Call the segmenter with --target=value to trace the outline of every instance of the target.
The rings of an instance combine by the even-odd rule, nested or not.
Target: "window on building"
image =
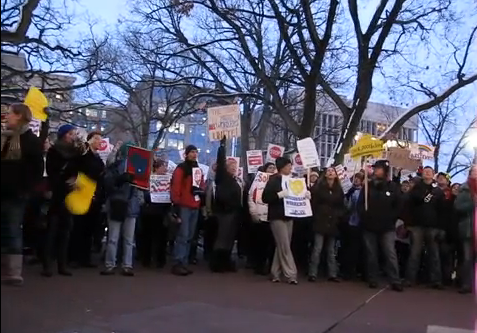
[[[169,132],[174,133],[184,134],[185,132],[185,125],[181,123],[182,124],[176,124],[178,123],[171,125],[168,129]]]
[[[184,144],[183,140],[173,139],[168,139],[168,147],[173,148],[180,150],[182,150],[184,148]]]
[[[104,120],[107,116],[107,113],[104,109],[102,112],[102,117]]]
[[[372,131],[372,122],[368,121],[366,123],[366,133],[369,133],[369,135]]]
[[[86,108],[86,116],[89,117],[97,117],[98,115],[97,110]]]

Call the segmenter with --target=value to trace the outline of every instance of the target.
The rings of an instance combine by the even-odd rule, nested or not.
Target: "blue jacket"
[[[106,207],[106,211],[109,212],[110,205],[110,201],[114,199],[118,200],[122,200],[128,203],[127,217],[135,217],[139,216],[141,206],[144,201],[144,196],[143,191],[126,182],[118,182],[118,181],[125,171],[125,160],[118,160],[107,167],[104,180],[107,196]]]

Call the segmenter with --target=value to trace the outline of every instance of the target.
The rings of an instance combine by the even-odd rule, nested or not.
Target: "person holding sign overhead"
[[[30,109],[24,104],[12,104],[6,116],[6,130],[2,129],[1,138],[1,165],[2,169],[1,186],[1,232],[2,252],[1,256],[2,266],[2,283],[17,285],[23,284],[22,271],[23,256],[22,258],[23,244],[22,227],[24,214],[27,203],[28,197],[42,178],[43,170],[43,160],[42,145],[39,138],[33,134],[29,126],[32,116]]]
[[[263,203],[268,204],[268,219],[270,222],[273,235],[275,240],[276,246],[274,257],[271,270],[272,278],[272,282],[280,282],[280,277],[283,274],[289,284],[295,285],[298,284],[297,277],[297,270],[291,249],[291,243],[293,227],[293,220],[285,216],[285,212],[283,198],[288,197],[288,190],[286,186],[288,180],[291,176],[292,164],[289,159],[282,157],[278,157],[275,162],[278,173],[270,177],[262,193],[262,199]]]

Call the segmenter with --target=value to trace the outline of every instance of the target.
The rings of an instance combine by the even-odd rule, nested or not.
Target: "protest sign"
[[[204,164],[198,163],[198,165],[202,172],[202,174],[205,178],[207,176],[209,171],[209,167],[208,166]]]
[[[251,150],[246,152],[248,173],[254,173],[258,172],[259,167],[263,165],[263,158],[262,151],[260,150]]]
[[[320,160],[317,152],[315,143],[312,138],[309,137],[304,139],[297,141],[297,148],[301,158],[302,163],[304,168],[320,167]]]
[[[357,159],[364,156],[372,156],[377,157],[382,156],[384,149],[384,145],[383,141],[375,138],[368,134],[361,137],[354,146],[350,148],[349,153],[352,159]]]
[[[192,186],[195,187],[200,187],[202,181],[203,173],[202,175],[202,171],[199,167],[196,167],[192,168]]]
[[[288,197],[283,198],[284,206],[285,216],[293,218],[300,218],[312,216],[312,211],[310,201],[306,197],[307,188],[306,183],[304,178],[291,178],[284,181],[284,184],[282,184],[282,188],[286,188],[288,191]]]
[[[133,175],[134,179],[132,184],[139,188],[146,190],[149,190],[149,183],[152,166],[153,158],[153,151],[144,149],[139,147],[129,146],[127,151],[126,166],[126,172],[127,172]]]
[[[243,167],[238,167],[237,170],[237,177],[241,179],[243,182]]]
[[[336,172],[341,184],[342,190],[343,188],[344,193],[347,193],[352,187],[352,183],[348,177],[346,171],[342,164],[335,166],[335,168]]]
[[[30,108],[31,113],[33,117],[41,121],[45,121],[48,116],[44,109],[48,107],[48,101],[46,97],[39,89],[35,87],[31,87],[28,91],[24,101],[24,104]]]
[[[234,104],[230,105],[207,108],[208,121],[209,141],[221,141],[224,135],[228,138],[236,137],[236,138],[240,137],[241,133],[240,116],[240,110],[238,104]]]
[[[97,152],[99,156],[105,164],[110,153],[111,153],[114,146],[110,144],[109,138],[103,138],[97,151]]]
[[[275,163],[275,160],[279,157],[283,156],[285,148],[281,146],[273,144],[269,144],[267,149],[266,162],[269,163],[267,162]]]
[[[262,194],[265,187],[271,174],[258,171],[252,183],[251,187],[249,191],[249,196],[250,194],[252,200],[256,205],[268,207],[268,205],[264,204],[262,200]],[[256,212],[258,216],[261,221],[268,221],[268,209],[257,209]]]
[[[29,124],[29,127],[36,136],[39,136],[40,134],[41,124],[41,120],[34,118],[33,117]]]
[[[306,172],[306,170],[303,165],[300,154],[298,153],[294,153],[292,156],[292,168],[293,166],[292,172],[297,174],[301,176],[302,174],[303,176]]]
[[[171,201],[170,194],[171,174],[164,175],[150,175],[150,198],[152,203],[170,203]]]
[[[420,160],[433,160],[434,158],[434,152],[435,148],[430,146],[425,145],[423,144],[411,143],[410,148],[410,157],[411,159]]]
[[[387,158],[391,166],[408,170],[412,171],[417,170],[421,163],[421,161],[416,159],[412,159],[411,156],[410,150],[396,147],[392,147],[388,149]]]

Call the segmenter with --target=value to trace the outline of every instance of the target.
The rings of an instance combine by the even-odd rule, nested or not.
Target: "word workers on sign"
[[[221,106],[215,107],[207,109],[208,119],[209,141],[219,141],[225,136],[228,138],[236,137],[240,137],[241,132],[240,119],[240,110],[238,104],[231,104],[233,105]]]
[[[312,210],[310,202],[306,197],[306,193],[307,189],[305,179],[303,178],[298,178],[294,179],[290,179],[286,181],[285,186],[288,190],[288,196],[283,199],[284,205],[285,216],[295,218],[312,216]]]

